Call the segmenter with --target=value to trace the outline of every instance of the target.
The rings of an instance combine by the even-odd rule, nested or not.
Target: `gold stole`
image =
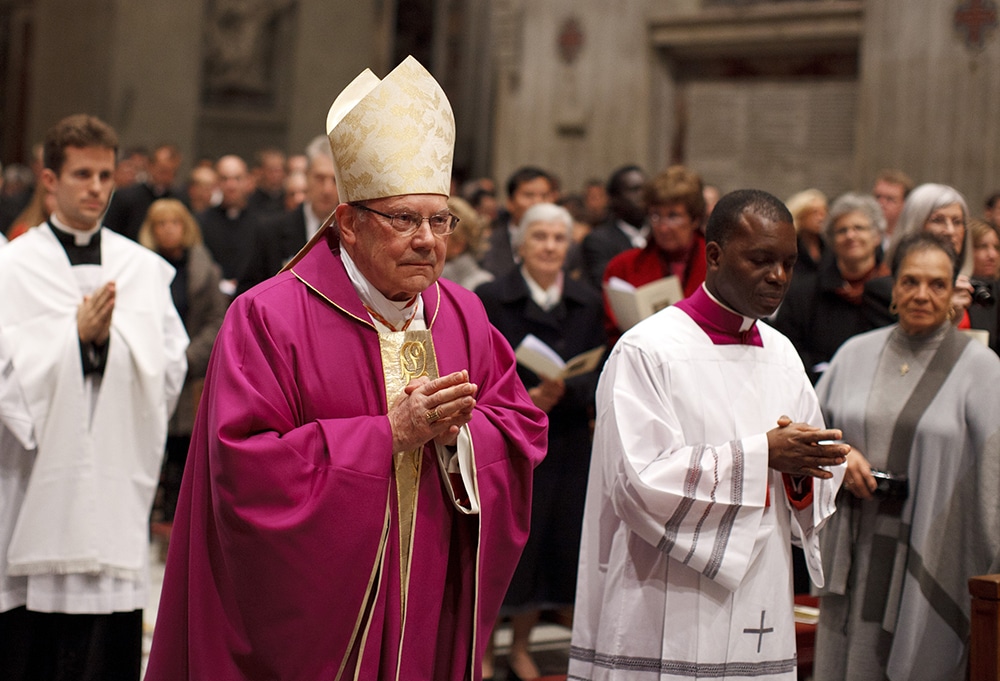
[[[433,380],[439,377],[435,353],[430,330],[408,330],[404,331],[379,333],[379,338],[387,402],[389,410],[404,394],[404,388],[414,379],[425,376]],[[410,451],[393,453],[393,463],[397,494],[399,521],[401,609],[401,632],[406,619],[406,603],[409,581],[418,487],[421,473],[423,446]],[[400,640],[400,654],[402,645]]]

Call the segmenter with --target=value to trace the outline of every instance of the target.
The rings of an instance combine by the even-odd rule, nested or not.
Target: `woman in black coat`
[[[870,284],[889,272],[883,265],[880,247],[885,221],[879,206],[871,196],[848,192],[832,204],[824,228],[824,237],[829,247],[824,254],[817,271],[809,273],[796,273],[773,325],[790,339],[800,355],[813,383],[817,381],[838,348],[851,336],[892,323],[894,319],[884,302]]]
[[[504,602],[503,614],[511,616],[513,636],[509,660],[512,677],[533,678],[540,674],[528,651],[528,637],[542,610],[556,609],[569,620],[574,599],[581,528],[589,466],[594,398],[599,370],[564,380],[544,379],[519,364],[517,370],[535,404],[549,415],[548,454],[535,471],[530,535]],[[564,276],[563,268],[571,239],[574,221],[566,210],[552,204],[539,204],[527,210],[514,242],[522,264],[501,278],[476,288],[491,321],[515,349],[529,333],[546,343],[564,360],[605,344],[601,295],[586,285]],[[485,675],[491,671],[491,659],[484,661]]]

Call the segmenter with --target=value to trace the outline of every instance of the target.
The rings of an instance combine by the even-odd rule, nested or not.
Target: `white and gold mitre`
[[[368,68],[354,79],[337,97],[328,113],[327,132],[333,153],[338,190],[342,203],[408,194],[436,194],[449,196],[455,137],[455,123],[451,106],[443,90],[431,74],[413,56],[409,56],[381,81]]]

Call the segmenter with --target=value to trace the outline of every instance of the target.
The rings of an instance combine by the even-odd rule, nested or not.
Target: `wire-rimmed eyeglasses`
[[[424,216],[407,211],[391,214],[384,213],[362,204],[351,204],[355,207],[380,216],[389,220],[390,226],[401,236],[409,236],[416,232],[426,219],[433,234],[441,237],[452,233],[459,222],[459,218],[449,212],[444,212],[429,216]]]

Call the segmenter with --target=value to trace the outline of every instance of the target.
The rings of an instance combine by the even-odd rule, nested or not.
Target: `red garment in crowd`
[[[673,274],[670,261],[666,257],[662,250],[658,248],[651,236],[649,241],[645,247],[627,250],[614,257],[609,263],[604,273],[603,282],[606,283],[612,277],[617,277],[637,287],[644,285]],[[705,242],[703,235],[696,231],[688,256],[681,281],[685,298],[691,295],[703,284],[706,275]],[[605,295],[604,299],[605,313],[605,325],[610,347],[615,343],[624,331],[619,328]]]

